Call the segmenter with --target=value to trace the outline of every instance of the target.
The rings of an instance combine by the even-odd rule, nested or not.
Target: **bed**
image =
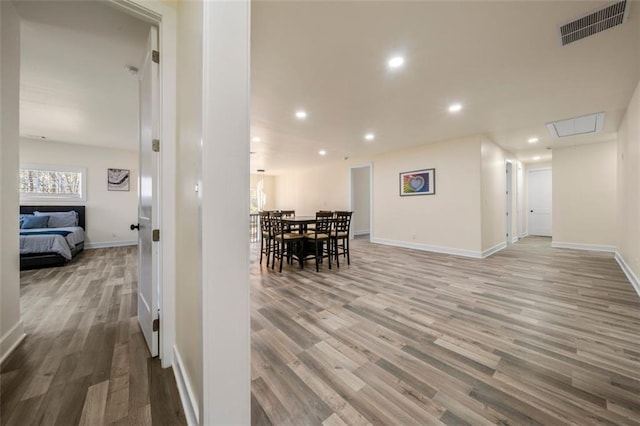
[[[65,265],[83,251],[84,247],[85,213],[85,206],[48,206],[20,206],[20,215],[32,215],[36,212],[43,214],[54,212],[77,212],[77,226],[67,226],[56,228],[42,228],[20,229],[20,269],[22,270]]]

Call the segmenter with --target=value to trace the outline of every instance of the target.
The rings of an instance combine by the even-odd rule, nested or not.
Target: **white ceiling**
[[[640,2],[632,2],[628,22],[562,48],[558,26],[610,3],[601,1],[497,2],[490,1],[404,2],[252,2],[251,132],[262,139],[260,143],[251,142],[252,169],[265,168],[268,174],[354,157],[360,157],[409,146],[483,133],[525,162],[539,155],[543,161],[551,159],[548,148],[613,139],[622,116],[640,76]],[[606,112],[604,133],[553,141],[544,123],[602,111]],[[390,73],[385,62],[393,54],[403,54],[407,61],[403,68]],[[455,116],[448,113],[447,106],[455,101],[463,104],[464,110]],[[303,107],[309,114],[305,121],[296,120],[293,113]],[[372,130],[377,138],[367,143],[362,136]],[[526,142],[533,135],[541,140],[536,145]],[[328,151],[325,157],[318,156],[320,148]]]
[[[600,1],[498,2],[489,1],[405,2],[313,2],[252,2],[252,100],[251,132],[262,140],[252,144],[251,170],[262,168],[269,174],[354,157],[361,157],[420,144],[483,133],[526,162],[539,154],[542,162],[551,158],[547,148],[612,139],[640,75],[640,2],[632,2],[627,23],[561,48],[557,26],[609,3]],[[137,147],[138,86],[136,77],[126,72],[125,65],[140,66],[149,26],[100,2],[25,1],[16,3],[23,20],[22,43],[21,134],[28,137],[44,136],[49,140],[133,149]],[[602,111],[606,112],[604,133],[553,141],[544,123]],[[407,57],[403,68],[390,73],[385,63],[394,53]],[[465,109],[455,116],[446,111],[451,102],[461,102]],[[308,119],[299,121],[293,116],[297,108],[307,109]],[[376,134],[376,140],[367,143],[362,135],[370,131]],[[533,146],[526,141],[534,135],[541,141]],[[320,148],[329,152],[324,158],[317,154]]]
[[[149,25],[99,2],[91,1],[25,1],[15,3],[22,19],[21,40],[21,63],[20,128],[21,136],[39,138],[44,135],[47,140],[130,149],[138,149],[138,79],[124,69],[127,64],[140,68],[146,44]]]

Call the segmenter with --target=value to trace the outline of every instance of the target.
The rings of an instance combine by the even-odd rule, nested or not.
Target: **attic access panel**
[[[599,113],[552,122],[545,124],[553,137],[559,138],[592,133],[598,133],[602,131],[604,122],[604,112]]]

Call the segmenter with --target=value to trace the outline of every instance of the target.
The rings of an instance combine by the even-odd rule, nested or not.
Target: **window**
[[[266,202],[266,195],[264,191],[264,180],[260,179],[255,188],[250,188],[250,213],[255,214],[264,209]]]
[[[86,201],[86,169],[77,167],[52,165],[22,164],[20,168],[19,184],[21,201],[28,201],[34,200],[44,201]]]

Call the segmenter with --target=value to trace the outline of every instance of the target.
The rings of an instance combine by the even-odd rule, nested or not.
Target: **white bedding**
[[[20,233],[35,234],[42,232],[58,230],[67,231],[71,232],[65,236],[52,234],[42,235],[20,235],[20,254],[47,253],[57,253],[69,260],[72,258],[72,250],[78,244],[84,241],[84,230],[80,227],[66,227],[62,228],[47,228],[25,229],[20,229]]]

